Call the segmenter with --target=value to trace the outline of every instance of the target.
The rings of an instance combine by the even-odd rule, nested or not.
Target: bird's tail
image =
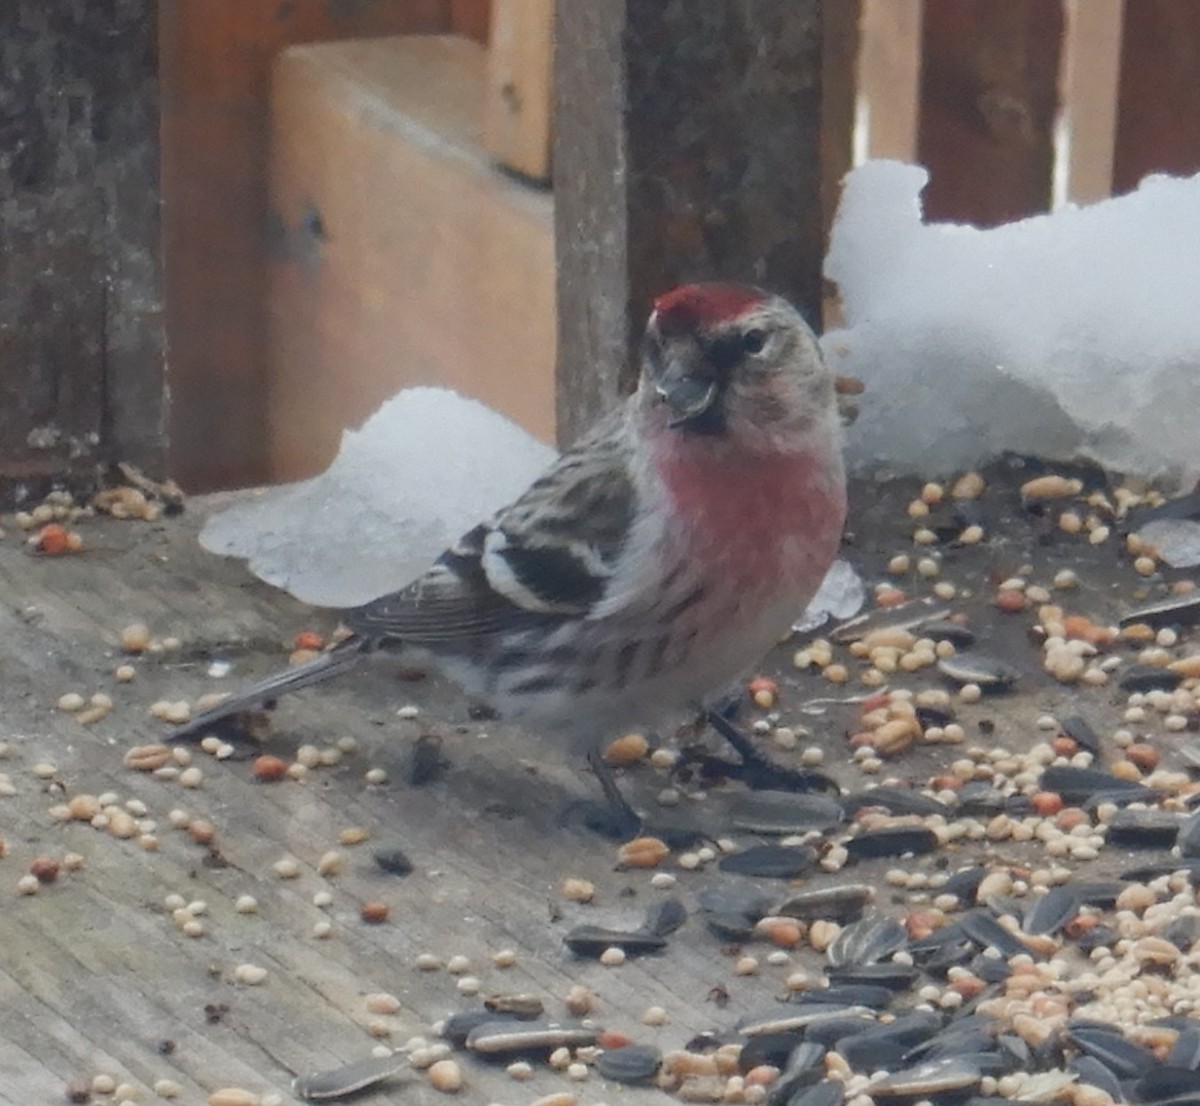
[[[346,639],[335,647],[312,660],[280,672],[194,716],[191,720],[173,730],[169,736],[171,740],[181,740],[201,734],[222,720],[244,711],[260,707],[284,694],[331,679],[350,670],[369,647],[369,643],[361,637],[355,636]]]

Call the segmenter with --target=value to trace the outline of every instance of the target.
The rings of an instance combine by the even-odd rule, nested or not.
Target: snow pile
[[[308,481],[271,488],[215,514],[202,529],[199,542],[210,552],[244,558],[256,576],[316,606],[353,607],[406,585],[459,537],[520,495],[554,460],[556,452],[501,415],[452,391],[425,387],[402,391],[384,403],[359,429],[346,431],[337,457],[323,474]],[[807,628],[855,613],[864,601],[864,587],[849,564],[838,561],[801,623]]]
[[[345,431],[337,457],[323,474],[308,481],[276,487],[212,516],[200,535],[201,544],[211,552],[245,558],[254,574],[307,602],[322,606],[351,607],[406,585],[463,534],[521,493],[554,460],[555,451],[488,407],[445,389],[414,387],[391,398],[357,430]]]
[[[852,465],[861,471],[880,467],[931,475],[963,468],[1006,449],[1060,460],[1082,455],[1119,470],[1189,482],[1200,475],[1200,441],[1196,425],[1200,375],[1200,178],[1149,177],[1131,195],[985,230],[965,226],[922,224],[920,195],[929,176],[922,168],[882,161],[863,165],[848,176],[824,271],[841,289],[847,328],[827,335],[822,343],[835,370],[866,382],[859,419],[847,437]]]

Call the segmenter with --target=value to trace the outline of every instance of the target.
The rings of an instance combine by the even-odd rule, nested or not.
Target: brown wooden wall
[[[157,469],[163,446],[162,332],[159,269],[157,100],[154,0],[6,0],[0,4],[0,499],[43,492],[52,478],[90,480],[106,463],[124,459]]]
[[[172,472],[190,492],[260,482],[265,474],[266,259],[270,243],[267,196],[269,78],[272,62],[282,48],[300,42],[394,34],[458,32],[485,39],[488,19],[488,0],[159,0],[162,116],[163,233],[170,386],[170,462]]]

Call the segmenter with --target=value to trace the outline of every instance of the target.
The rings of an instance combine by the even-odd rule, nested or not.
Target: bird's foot
[[[831,778],[820,772],[792,768],[778,764],[763,754],[748,736],[736,727],[722,710],[706,710],[703,717],[707,724],[729,743],[740,758],[739,764],[705,756],[701,761],[705,774],[716,774],[720,772],[730,778],[738,779],[752,789],[759,790],[766,789],[804,792],[819,791],[839,791],[838,785]]]
[[[597,750],[588,753],[588,762],[600,785],[604,796],[603,801],[583,800],[570,804],[560,817],[560,823],[568,825],[580,824],[591,831],[610,840],[627,841],[638,835],[642,830],[642,819],[622,795],[612,770]]]

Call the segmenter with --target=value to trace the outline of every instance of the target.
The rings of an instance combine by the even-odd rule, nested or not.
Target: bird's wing
[[[345,620],[352,630],[372,639],[398,639],[410,644],[434,647],[536,625],[550,628],[566,619],[583,617],[605,597],[634,520],[636,497],[618,432],[619,421],[613,419],[573,450],[567,452],[515,502],[467,534],[441,556],[431,569],[407,587],[345,613]]]

